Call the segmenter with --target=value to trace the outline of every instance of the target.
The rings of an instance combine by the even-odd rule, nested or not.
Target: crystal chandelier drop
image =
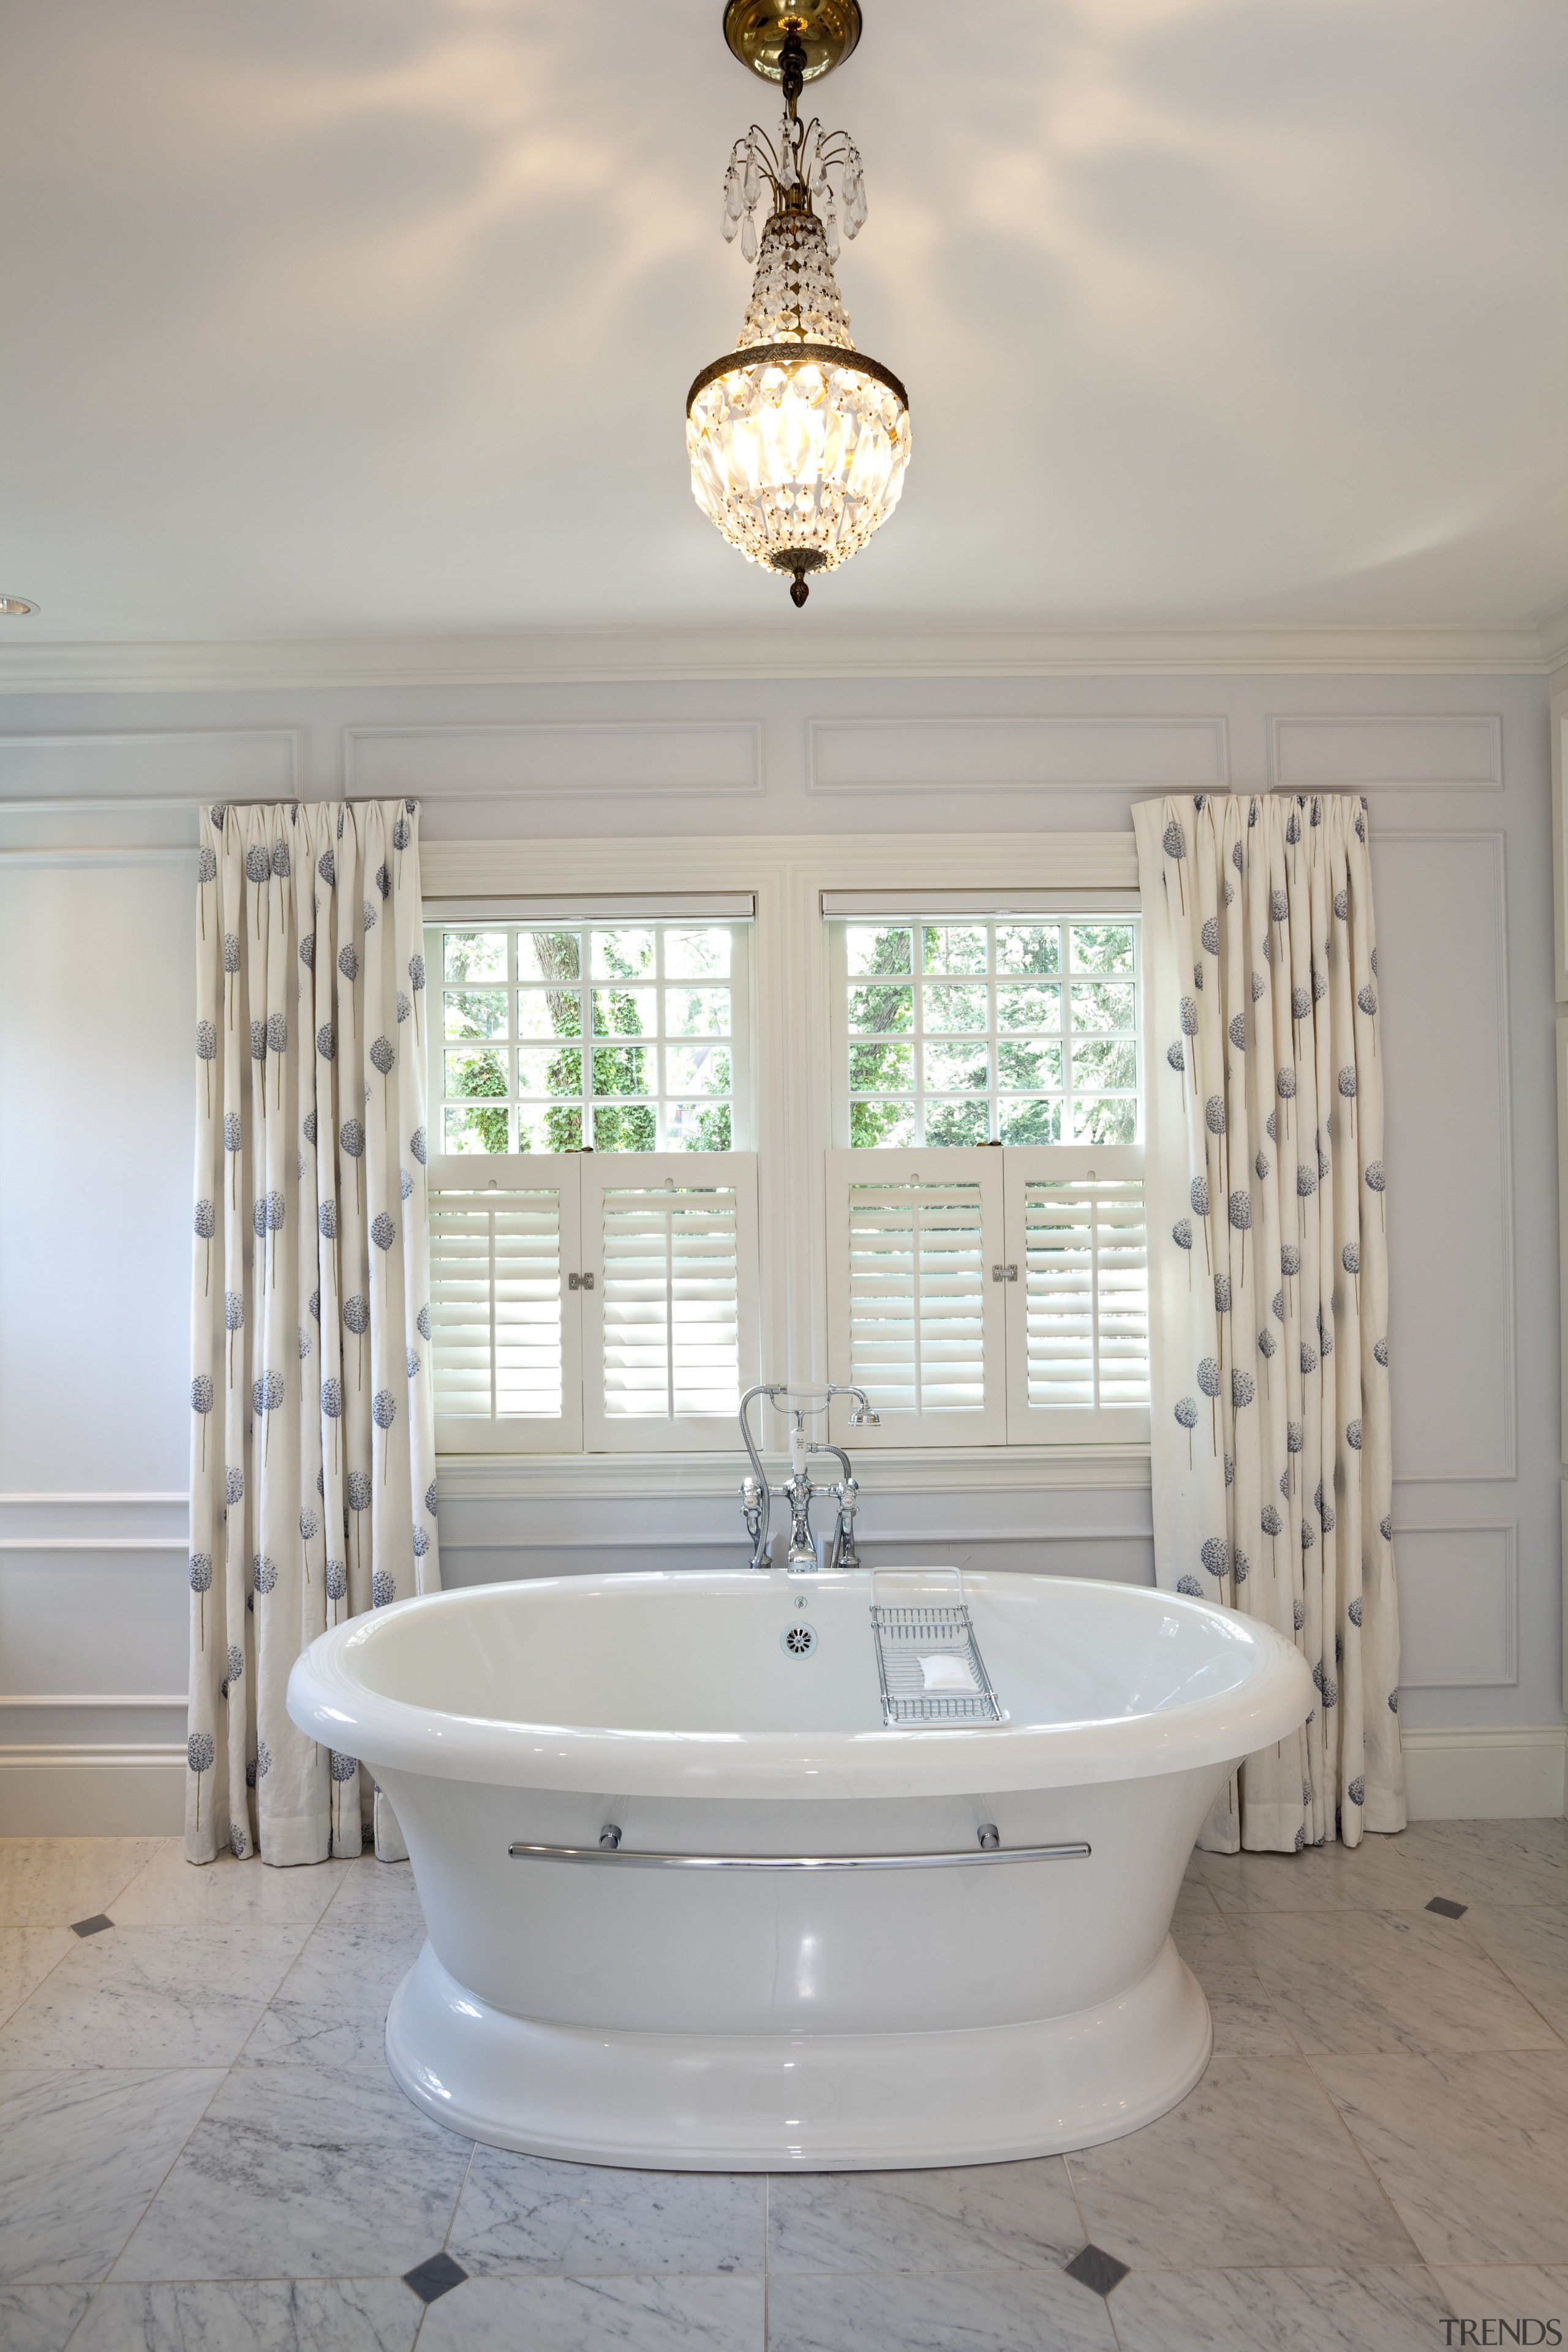
[[[804,0],[784,8],[769,0],[729,0],[723,27],[732,51],[757,72],[782,84],[786,110],[772,137],[756,124],[735,142],[724,184],[721,230],[757,267],[736,348],[700,371],[688,394],[687,436],[694,498],[726,539],[748,558],[791,578],[790,596],[798,609],[808,598],[807,574],[835,569],[862,548],[898,504],[911,446],[908,395],[892,372],[855,349],[834,275],[840,207],[847,236],[854,238],[868,214],[860,156],[848,135],[798,118],[801,90],[853,49],[861,26],[858,0]],[[759,244],[754,216],[765,191],[771,200]]]

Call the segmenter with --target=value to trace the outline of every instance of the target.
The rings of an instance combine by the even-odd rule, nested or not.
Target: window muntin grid
[[[685,919],[659,921],[441,924],[437,933],[442,1005],[432,1074],[440,1149],[458,1155],[511,1152],[728,1150],[736,1147],[739,1027],[744,1019],[744,926]]]
[[[973,1144],[1131,1143],[1142,1139],[1138,996],[1141,981],[1141,928],[1135,916],[1117,914],[1017,919],[838,919],[841,1072],[849,1146],[892,1148]]]

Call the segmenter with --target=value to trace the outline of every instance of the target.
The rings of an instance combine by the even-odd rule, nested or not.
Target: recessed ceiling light
[[[39,609],[36,602],[18,596],[0,593],[0,617],[18,617],[33,614]]]

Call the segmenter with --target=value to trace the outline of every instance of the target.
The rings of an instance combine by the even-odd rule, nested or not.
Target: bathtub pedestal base
[[[650,2033],[539,2023],[491,2008],[452,1979],[427,1944],[393,2000],[386,2028],[387,2058],[395,2079],[418,2107],[450,2129],[487,2143],[542,2157],[637,2168],[785,2171],[942,2167],[1031,2158],[1106,2142],[1146,2124],[1173,2106],[1204,2074],[1213,2042],[1205,1996],[1169,1940],[1142,1980],[1094,2009],[1015,2025],[928,2032],[824,2036]]]

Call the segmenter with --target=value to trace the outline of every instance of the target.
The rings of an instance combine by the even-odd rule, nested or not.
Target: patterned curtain
[[[416,803],[216,807],[202,812],[197,900],[196,1135],[192,1362],[190,1674],[186,1855],[204,1863],[222,1850],[288,1865],[362,1851],[362,1817],[374,1820],[377,1853],[401,1855],[402,1839],[384,1797],[362,1784],[358,1760],[314,1745],[289,1722],[284,1698],[292,1663],[314,1636],[348,1615],[438,1587],[433,1407],[430,1398],[424,970]]]
[[[1212,1850],[1289,1850],[1405,1825],[1397,1710],[1398,1621],[1392,1540],[1384,1171],[1376,950],[1365,801],[1342,794],[1312,799],[1168,798],[1134,808],[1142,904],[1153,1483],[1157,1581],[1263,1618],[1293,1639],[1310,1663],[1319,1700],[1300,1734],[1250,1758],[1219,1801],[1200,1841]]]

